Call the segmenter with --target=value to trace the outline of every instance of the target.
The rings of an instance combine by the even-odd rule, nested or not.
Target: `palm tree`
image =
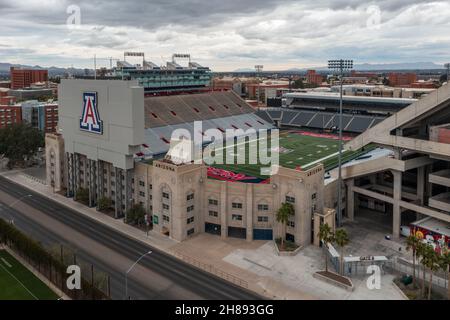
[[[426,261],[426,245],[422,242],[420,241],[417,246],[416,248],[416,252],[417,258],[422,265],[423,273],[422,284],[421,293],[423,297],[425,294],[425,286],[426,270],[424,265]],[[420,271],[419,269],[418,274]]]
[[[277,222],[281,223],[283,229],[281,239],[281,247],[284,248],[284,240],[286,236],[286,226],[289,220],[290,216],[291,216],[295,214],[295,210],[292,204],[290,203],[282,203],[281,207],[279,208],[277,212],[276,217]]]
[[[432,281],[433,273],[434,272],[439,270],[441,266],[440,263],[440,258],[439,256],[432,246],[428,245],[426,245],[424,266],[428,268],[430,272],[429,277],[428,298],[428,300],[431,300],[432,285]]]
[[[408,236],[406,240],[407,245],[406,249],[408,250],[406,251],[412,251],[413,263],[413,285],[416,286],[416,264],[417,252],[417,248],[420,242],[420,239],[413,234],[413,235]]]
[[[344,265],[343,264],[344,252],[344,248],[350,241],[347,233],[345,229],[339,229],[337,230],[336,230],[334,239],[337,244],[341,249],[340,260],[340,271],[343,276],[343,269]]]
[[[319,231],[318,236],[325,246],[326,247],[328,247],[328,243],[333,242],[335,237],[333,232],[329,225],[326,223],[321,225]],[[325,269],[327,273],[328,271],[328,258],[326,252],[325,253]]]
[[[441,268],[443,271],[448,273],[448,297],[449,301],[450,299],[450,251],[447,245],[446,247],[442,249],[442,253],[440,258],[440,262]]]

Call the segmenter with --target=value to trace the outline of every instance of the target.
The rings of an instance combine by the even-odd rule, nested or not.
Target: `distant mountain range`
[[[375,64],[367,63],[354,65],[354,70],[363,71],[376,71],[399,70],[431,70],[444,69],[443,65],[436,64],[432,62],[414,62],[410,63],[397,63]],[[321,71],[329,69],[325,66],[321,67],[301,68],[292,68],[283,71],[296,72],[304,72],[309,69]],[[255,72],[255,69],[249,68],[241,68],[233,71],[234,72]]]
[[[85,73],[85,69],[79,68],[64,68],[52,66],[53,67],[43,67],[36,65],[34,66],[17,64],[5,63],[1,63],[0,61],[0,74],[9,74],[11,66],[12,67],[24,68],[31,69],[47,69],[50,77],[53,76],[64,75],[68,73],[74,75],[84,75]],[[88,72],[93,74],[93,70],[89,69],[88,68]]]

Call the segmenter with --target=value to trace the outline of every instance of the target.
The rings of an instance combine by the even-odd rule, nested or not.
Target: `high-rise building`
[[[43,70],[23,69],[12,67],[11,66],[10,71],[11,89],[15,90],[16,89],[29,88],[33,83],[40,82],[48,82],[48,70]]]
[[[413,83],[417,81],[417,75],[414,73],[390,73],[388,76],[389,80],[389,84],[394,87],[401,86],[409,86]]]
[[[320,85],[323,81],[323,76],[315,72],[317,71],[314,70],[308,70],[307,72],[306,79],[309,84],[316,85]]]

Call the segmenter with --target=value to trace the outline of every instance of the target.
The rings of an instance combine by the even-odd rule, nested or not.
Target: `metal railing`
[[[400,258],[392,258],[386,265],[387,269],[404,274],[413,275],[413,268],[412,263]],[[434,285],[446,289],[448,288],[448,272],[438,271],[440,272],[434,272],[432,281]],[[419,283],[423,280],[423,266],[417,263],[415,271]],[[426,273],[425,282],[429,284],[429,271],[427,268]]]
[[[183,254],[177,251],[174,251],[173,254],[185,262],[197,268],[205,271],[215,275],[221,278],[234,284],[242,287],[248,289],[248,282],[238,277],[219,269],[214,266],[210,264],[205,263],[198,260],[189,256]]]

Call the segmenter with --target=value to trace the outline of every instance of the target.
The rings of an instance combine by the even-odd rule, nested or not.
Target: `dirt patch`
[[[353,286],[352,285],[352,282],[348,279],[345,277],[338,275],[338,274],[327,271],[318,271],[317,274],[326,277],[349,287]]]

